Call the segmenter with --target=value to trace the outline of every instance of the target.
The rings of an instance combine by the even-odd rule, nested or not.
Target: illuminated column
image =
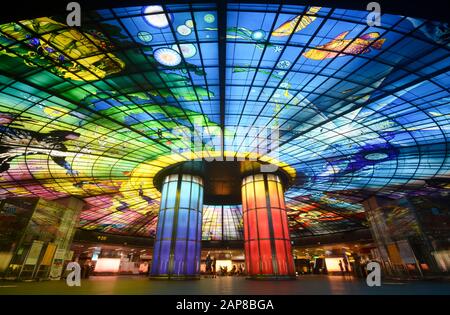
[[[279,177],[273,174],[259,174],[247,176],[243,179],[242,186],[242,198],[244,225],[244,233],[246,260],[247,272],[250,278],[266,278],[273,279],[294,278],[295,274],[293,258],[288,227],[288,221],[285,206],[283,187]]]
[[[199,278],[200,271],[201,247],[202,214],[203,204],[203,181],[199,176],[174,174],[166,177],[163,182],[159,215],[155,242],[154,247],[151,273],[151,277],[157,277],[186,279]]]

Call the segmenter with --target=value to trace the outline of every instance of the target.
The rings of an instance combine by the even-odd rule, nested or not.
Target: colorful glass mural
[[[383,13],[381,26],[367,26],[367,12],[324,7],[276,4],[230,3],[224,12],[214,4],[186,3],[118,8],[83,12],[84,22],[80,28],[67,27],[64,16],[38,17],[0,25],[0,197],[42,197],[48,199],[75,196],[86,201],[79,228],[101,232],[155,237],[160,194],[153,184],[154,175],[166,166],[198,156],[200,152],[186,141],[185,130],[200,136],[203,149],[212,152],[222,151],[214,129],[224,129],[223,150],[234,156],[250,154],[255,137],[247,127],[278,128],[281,139],[276,150],[265,155],[265,159],[275,159],[295,172],[295,180],[285,194],[292,238],[366,228],[362,201],[374,194],[400,198],[404,195],[443,192],[449,188],[426,185],[428,180],[449,177],[448,143],[450,120],[450,30],[447,24]],[[240,235],[241,219],[210,223],[222,231],[208,227],[207,235],[223,235],[223,228],[233,237]],[[219,26],[221,14],[226,16],[226,29]],[[219,43],[225,45],[223,59],[219,59]],[[208,207],[205,213],[224,209]],[[221,217],[212,213],[204,218]]]
[[[210,241],[231,240],[243,240],[243,226],[242,207],[239,205],[205,205],[203,209],[203,217],[202,240]]]

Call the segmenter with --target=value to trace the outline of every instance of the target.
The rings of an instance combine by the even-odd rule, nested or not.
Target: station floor
[[[297,280],[287,281],[254,281],[239,277],[231,277],[205,278],[200,280],[184,281],[150,280],[146,277],[140,276],[93,276],[88,279],[81,279],[81,287],[69,287],[64,280],[56,281],[28,282],[18,282],[4,281],[0,282],[0,295],[16,294],[37,295],[44,295],[48,294],[65,295],[81,294],[90,295],[103,295],[116,294],[125,295],[129,294],[138,295],[164,294],[177,295],[264,295],[272,294],[291,295],[331,294],[344,295],[381,295],[400,295],[404,294],[421,295],[450,295],[450,281],[410,281],[406,282],[394,281],[384,281],[380,287],[368,287],[363,280],[349,277],[335,276],[310,275],[300,276]]]

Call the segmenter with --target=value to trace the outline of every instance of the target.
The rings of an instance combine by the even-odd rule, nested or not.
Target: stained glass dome
[[[82,27],[68,27],[65,16],[51,16],[20,20],[0,25],[0,198],[37,196],[47,199],[75,196],[86,202],[80,221],[80,229],[117,234],[154,237],[158,215],[160,194],[153,182],[154,176],[165,167],[201,156],[249,157],[254,152],[255,142],[265,140],[257,130],[268,128],[280,131],[277,146],[257,158],[286,168],[295,180],[285,193],[292,239],[366,228],[363,200],[375,194],[393,198],[421,194],[447,194],[445,186],[433,183],[449,180],[448,140],[450,121],[450,29],[446,23],[382,13],[380,26],[368,26],[366,11],[300,5],[229,3],[225,11],[219,10],[216,3],[194,3],[126,7],[83,11]],[[203,239],[242,239],[242,209],[235,205],[205,205]],[[200,136],[202,145],[193,147],[185,134]]]

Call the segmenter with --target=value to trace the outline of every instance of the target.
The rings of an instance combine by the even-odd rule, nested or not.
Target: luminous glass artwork
[[[156,237],[154,245],[151,274],[155,276],[168,275],[194,275],[199,273],[200,269],[201,237],[203,200],[203,183],[201,178],[196,175],[168,175],[164,180],[162,188],[161,204],[159,214]]]
[[[248,274],[251,276],[266,275],[281,275],[285,276],[294,274],[294,265],[286,211],[282,184],[280,179],[277,175],[271,174],[258,174],[245,177],[242,182],[242,198],[244,225],[244,240],[245,254]]]
[[[276,149],[266,155],[289,165],[296,171],[296,179],[285,195],[292,238],[366,228],[362,201],[375,194],[396,198],[447,190],[428,184],[430,180],[449,176],[448,141],[450,120],[450,61],[449,26],[444,23],[382,13],[380,26],[367,26],[367,12],[325,7],[276,4],[234,3],[219,11],[214,3],[137,6],[84,12],[83,27],[73,29],[65,26],[65,16],[39,17],[0,25],[0,198],[19,196],[39,196],[50,200],[73,195],[86,201],[79,225],[82,229],[110,233],[155,237],[160,194],[153,185],[153,177],[161,169],[198,153],[186,139],[187,131],[201,136],[203,149],[212,152],[221,152],[219,137],[213,130],[224,129],[224,151],[246,155],[262,137],[247,128],[253,126],[279,129],[280,139]],[[222,230],[239,231],[239,219],[210,223],[220,231],[206,230],[203,234],[220,235]]]
[[[203,217],[202,240],[211,240],[215,241],[220,240],[243,240],[243,228],[242,207],[239,205],[205,205],[203,211]]]

